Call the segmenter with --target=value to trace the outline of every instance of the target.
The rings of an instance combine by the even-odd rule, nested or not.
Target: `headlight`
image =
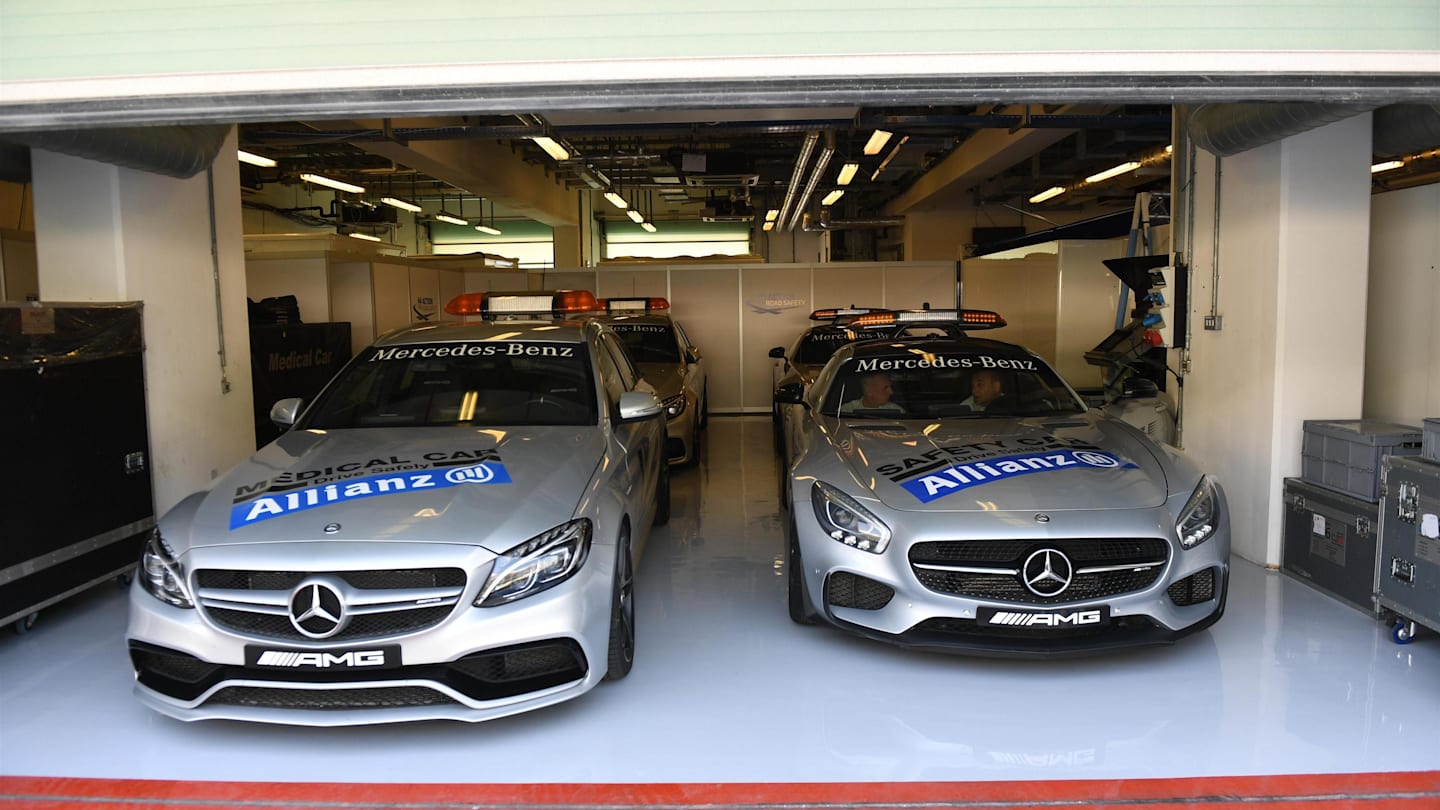
[[[172,606],[183,608],[193,608],[193,602],[186,590],[184,569],[156,529],[151,532],[140,561],[138,575],[142,588],[154,597]]]
[[[665,398],[662,403],[667,417],[671,419],[675,418],[682,414],[686,408],[686,400],[683,393]]]
[[[1176,531],[1184,549],[1192,548],[1204,542],[1212,536],[1217,528],[1219,503],[1218,497],[1213,479],[1208,475],[1203,477],[1195,490],[1186,503],[1176,524]]]
[[[889,528],[855,500],[832,486],[816,481],[812,488],[812,503],[816,517],[822,527],[831,538],[846,545],[877,554],[884,552],[891,537]]]
[[[496,606],[538,593],[559,584],[573,575],[583,564],[588,554],[593,526],[589,519],[578,519],[549,530],[511,549],[497,558],[487,580],[474,602],[474,606]]]

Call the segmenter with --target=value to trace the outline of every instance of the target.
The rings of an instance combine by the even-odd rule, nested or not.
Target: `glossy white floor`
[[[0,776],[66,776],[176,780],[336,782],[553,783],[967,781],[1415,771],[1440,769],[1440,638],[1427,634],[1409,646],[1394,645],[1385,626],[1284,576],[1237,560],[1227,614],[1218,625],[1175,646],[1103,658],[1053,662],[995,661],[908,652],[822,628],[793,626],[785,615],[779,522],[768,418],[712,419],[702,468],[680,471],[674,479],[674,520],[655,535],[639,569],[639,652],[633,674],[565,705],[485,724],[440,723],[325,730],[215,722],[186,724],[151,713],[133,700],[124,643],[125,601],[118,588],[102,587],[47,610],[31,634],[0,636]]]

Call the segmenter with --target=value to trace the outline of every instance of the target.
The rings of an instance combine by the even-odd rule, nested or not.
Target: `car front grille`
[[[894,596],[894,590],[885,584],[847,572],[835,572],[826,579],[825,591],[827,605],[865,610],[878,610],[884,608]]]
[[[1152,586],[1163,572],[1169,556],[1169,544],[1161,538],[1076,538],[1048,541],[1022,540],[931,541],[914,544],[909,553],[912,570],[922,585],[935,592],[978,599],[1027,604],[1054,604],[1099,599],[1137,591]],[[1047,548],[1064,553],[1072,568],[1071,582],[1061,593],[1049,597],[1036,594],[1024,584],[1022,570],[1030,555]]]
[[[318,690],[308,690],[244,686],[232,686],[219,690],[206,704],[305,710],[357,710],[455,704],[455,700],[445,693],[421,686],[374,687]]]
[[[1167,590],[1167,595],[1176,606],[1182,607],[1205,603],[1214,598],[1215,594],[1215,568],[1209,568],[1174,583]]]
[[[466,585],[466,573],[460,568],[373,570],[315,572],[202,569],[195,572],[197,604],[209,620],[222,629],[246,636],[287,641],[313,641],[292,624],[289,609],[292,594],[303,583],[320,579],[351,595],[344,606],[348,617],[342,630],[322,639],[327,643],[363,641],[417,632],[437,625],[452,613]]]

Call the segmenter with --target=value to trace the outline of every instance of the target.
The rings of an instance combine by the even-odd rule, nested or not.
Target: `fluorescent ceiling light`
[[[568,150],[551,137],[545,136],[535,136],[530,139],[535,143],[554,159],[558,161],[567,160],[570,156]]]
[[[765,216],[765,220],[767,223],[775,221],[779,214],[779,209],[769,209]]]
[[[1065,193],[1066,189],[1063,187],[1056,186],[1036,194],[1028,199],[1030,203],[1040,203]]]
[[[622,196],[615,192],[609,191],[604,194],[604,197],[613,205],[617,208],[623,210],[628,209],[628,203]]]
[[[422,211],[422,207],[413,203],[398,198],[390,197],[383,197],[381,201],[383,203],[399,209],[417,213]]]
[[[892,136],[891,132],[876,129],[862,150],[865,155],[874,155],[879,153]]]
[[[1164,150],[1167,155],[1173,154],[1174,149],[1173,145],[1167,145]]]
[[[274,167],[278,164],[276,160],[251,153],[241,150],[237,150],[237,158],[241,162],[261,167]]]
[[[763,230],[768,232],[773,230],[775,225],[774,221],[766,221],[763,226]]]
[[[501,235],[502,231],[496,228],[481,224],[483,225],[476,225],[474,230],[491,235]]]
[[[1370,170],[1372,174],[1388,171],[1401,168],[1405,165],[1403,160],[1392,160],[1371,165]]]
[[[320,175],[308,173],[304,173],[300,175],[301,180],[310,183],[327,187],[338,190],[354,193],[362,193],[366,190],[364,187],[336,180]]]
[[[638,210],[630,209],[626,211],[627,216],[633,221],[638,224],[643,223],[644,219],[643,215]]]
[[[347,235],[356,239],[373,242],[381,242],[382,240],[378,237],[363,233],[353,232]]]
[[[679,177],[673,176],[657,176],[653,178],[655,183],[659,184],[674,185],[679,185],[681,181]]]
[[[837,189],[832,191],[823,198],[821,202],[821,206],[828,206],[832,205],[840,199],[845,193],[845,189]]]
[[[641,222],[641,227],[648,232],[653,233],[657,231],[657,229],[655,225],[649,222]]]
[[[1131,161],[1116,166],[1086,178],[1086,183],[1097,183],[1137,169],[1141,164],[1135,161]]]
[[[846,162],[842,167],[839,173],[837,180],[838,185],[843,186],[848,185],[852,180],[859,168],[859,162]]]
[[[442,211],[434,216],[436,220],[458,225],[469,225],[468,221],[462,218],[454,216],[444,211]]]

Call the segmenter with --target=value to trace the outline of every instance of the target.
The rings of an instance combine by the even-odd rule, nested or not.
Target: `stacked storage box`
[[[1419,458],[1394,457],[1386,460],[1384,493],[1381,503],[1381,529],[1377,591],[1377,604],[1384,611],[1398,617],[1393,636],[1397,642],[1406,643],[1413,639],[1418,624],[1440,633],[1440,419],[1425,419],[1424,452]]]
[[[1307,420],[1304,424],[1301,479],[1285,479],[1286,510],[1283,529],[1282,570],[1328,594],[1375,616],[1382,611],[1376,600],[1381,478],[1385,458],[1415,455],[1421,451],[1421,432],[1416,427],[1372,420]]]

